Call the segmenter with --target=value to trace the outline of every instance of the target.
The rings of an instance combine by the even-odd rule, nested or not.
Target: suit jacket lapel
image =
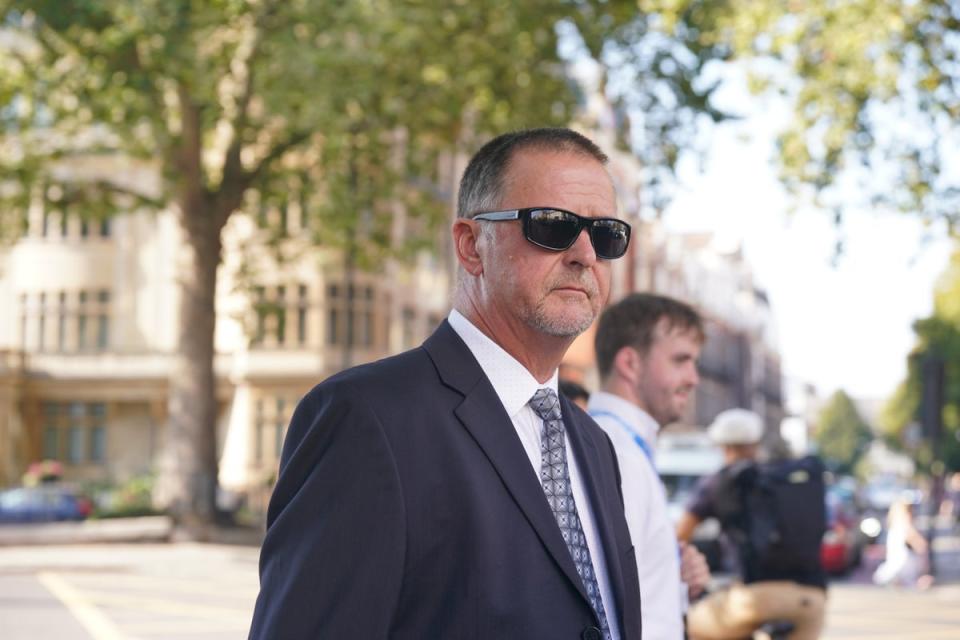
[[[614,525],[616,514],[611,509],[623,509],[617,497],[618,488],[602,481],[601,460],[595,441],[575,417],[572,407],[565,397],[561,397],[561,407],[568,437],[590,502],[605,555],[607,573],[614,595],[621,630],[625,629],[624,622],[625,611],[624,606],[624,578],[621,565],[621,546],[618,542]]]
[[[546,500],[539,479],[533,469],[510,419],[499,398],[470,351],[445,320],[435,333],[423,345],[430,355],[444,383],[464,394],[464,400],[455,410],[456,415],[482,450],[549,553],[585,600],[589,603],[584,587],[552,513]]]

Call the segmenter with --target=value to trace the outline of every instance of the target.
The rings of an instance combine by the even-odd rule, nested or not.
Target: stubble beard
[[[571,304],[564,305],[571,308],[566,308],[559,311],[549,309],[549,299],[550,293],[554,287],[549,287],[547,295],[537,304],[528,320],[530,325],[538,331],[552,337],[571,338],[578,336],[588,329],[596,318],[598,311],[592,303],[600,296],[597,287],[592,283],[583,282],[579,284],[587,289],[588,296],[584,305],[579,305],[575,307]]]

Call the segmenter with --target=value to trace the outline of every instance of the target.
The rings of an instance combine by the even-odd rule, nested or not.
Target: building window
[[[58,295],[57,324],[57,350],[61,352],[65,351],[66,347],[66,329],[67,319],[66,292],[61,291]]]
[[[402,329],[402,348],[407,349],[411,348],[415,345],[416,337],[416,313],[414,309],[410,307],[404,307],[402,311],[401,323]]]
[[[87,403],[74,401],[65,403],[48,402],[43,404],[44,423],[43,456],[48,459],[62,460],[70,464],[77,465],[90,463],[99,464],[106,462],[107,454],[106,405],[102,403]]]
[[[104,426],[95,426],[91,428],[90,457],[90,461],[96,463],[103,463],[106,458],[106,432]]]
[[[56,460],[60,459],[58,434],[60,429],[53,425],[48,425],[44,427],[43,446],[43,459]]]
[[[254,444],[253,457],[255,464],[273,463],[279,460],[282,452],[283,442],[290,417],[288,410],[291,405],[287,396],[270,396],[264,395],[256,400],[254,419]]]
[[[87,293],[81,290],[78,295],[77,331],[77,350],[82,351],[86,350],[88,345],[87,334],[87,315],[86,311],[87,301]]]
[[[308,289],[306,285],[294,284],[295,285],[257,286],[254,290],[254,328],[250,345],[261,347],[287,347],[296,344],[301,345],[306,343],[308,315]]]
[[[276,401],[275,428],[274,433],[274,448],[276,459],[279,459],[281,455],[287,419],[286,412],[286,403],[284,398],[278,397]]]
[[[111,220],[108,216],[100,221],[100,235],[102,238],[106,238],[110,237],[111,233]]]
[[[255,462],[259,464],[263,462],[263,446],[265,433],[264,410],[263,399],[258,399],[256,403],[255,418],[255,432],[254,455]]]
[[[45,293],[40,293],[38,297],[39,302],[38,309],[38,334],[37,347],[38,351],[44,351],[46,347],[45,339],[46,327],[46,297]]]
[[[67,459],[70,464],[79,464],[84,462],[86,450],[84,444],[84,430],[79,426],[70,426],[68,430],[68,452]]]
[[[286,288],[283,286],[277,286],[276,291],[273,313],[275,318],[275,334],[277,345],[285,345],[286,329]]]
[[[327,285],[327,306],[328,310],[327,327],[327,345],[337,345],[340,341],[339,327],[340,323],[340,304],[339,285]]]
[[[344,289],[337,285],[328,285],[327,290],[328,319],[327,342],[332,345],[370,347],[375,344],[374,299],[375,292],[373,286],[358,286],[351,284],[345,287],[346,296],[342,296]]]
[[[306,344],[307,340],[307,322],[308,300],[308,288],[304,285],[299,285],[298,290],[297,319],[297,344],[302,346]]]
[[[109,312],[110,292],[106,290],[100,290],[97,296],[98,307],[97,314],[97,339],[96,343],[97,349],[102,351],[108,349],[109,339]]]

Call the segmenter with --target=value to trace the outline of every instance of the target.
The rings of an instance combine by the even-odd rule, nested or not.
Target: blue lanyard
[[[653,454],[649,445],[642,436],[635,431],[628,423],[619,416],[609,411],[602,410],[587,412],[591,417],[595,418],[603,416],[612,418],[622,426],[632,437],[634,441],[647,457],[652,465],[654,462]]]

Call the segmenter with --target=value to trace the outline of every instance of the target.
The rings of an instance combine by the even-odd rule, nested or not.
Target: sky
[[[735,247],[740,242],[758,284],[768,292],[776,320],[785,373],[790,383],[811,382],[823,398],[840,387],[858,398],[885,398],[906,375],[906,357],[914,343],[911,322],[931,313],[934,282],[949,260],[950,243],[942,237],[924,244],[921,224],[908,216],[858,210],[846,210],[844,226],[838,230],[827,213],[808,208],[789,215],[790,199],[779,185],[771,159],[775,133],[788,114],[782,105],[750,97],[734,84],[721,102],[747,116],[741,121],[714,128],[706,162],[702,167],[688,158],[679,168],[680,189],[665,212],[665,225],[673,231],[712,231],[721,247]],[[833,264],[834,246],[839,232],[845,239],[844,254]]]

